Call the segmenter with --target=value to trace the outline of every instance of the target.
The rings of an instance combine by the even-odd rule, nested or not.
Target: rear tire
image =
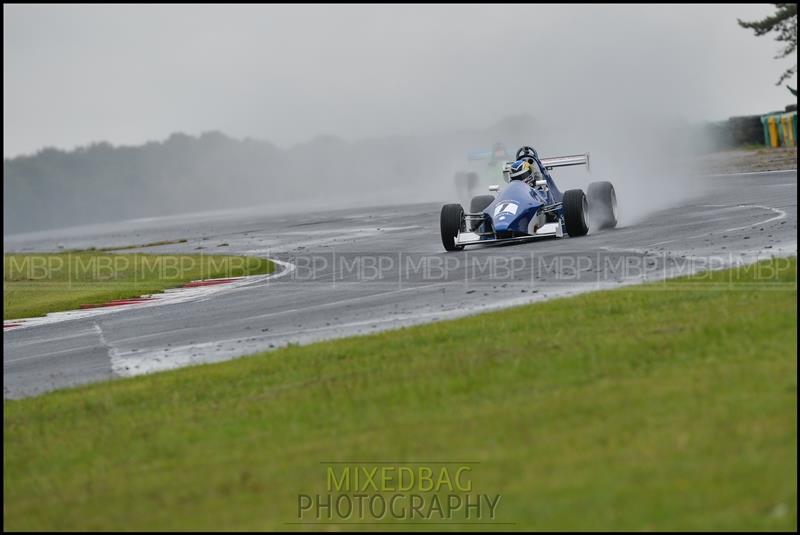
[[[567,190],[563,195],[562,202],[566,231],[570,237],[576,237],[585,235],[588,231],[588,205],[586,197],[583,191],[579,189]]]
[[[587,192],[589,211],[589,218],[593,226],[597,226],[598,229],[612,228],[616,227],[618,218],[617,209],[617,201],[615,191],[613,185],[607,181],[593,182],[589,184]]]
[[[480,213],[492,203],[495,199],[495,197],[491,195],[480,195],[472,198],[470,205],[470,213]],[[471,228],[470,231],[474,232],[479,229],[482,224],[480,221],[474,221],[470,224]]]
[[[459,204],[447,204],[442,207],[440,219],[440,226],[442,242],[446,251],[455,251],[462,250],[464,246],[455,244],[455,239],[459,232],[463,230],[464,220],[464,212],[463,207]]]
[[[491,195],[478,195],[480,196],[473,197],[470,204],[470,213],[480,213],[494,201],[495,197]]]

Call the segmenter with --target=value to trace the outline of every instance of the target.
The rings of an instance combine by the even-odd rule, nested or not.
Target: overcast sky
[[[216,129],[233,136],[265,139],[285,148],[320,134],[333,134],[347,139],[487,126],[508,113],[554,114],[608,108],[623,114],[628,106],[649,107],[681,119],[716,119],[780,109],[793,100],[785,88],[773,85],[791,60],[773,60],[779,46],[770,35],[758,38],[736,24],[736,18],[755,19],[774,11],[771,5],[670,5],[666,6],[592,5],[455,5],[65,6],[4,5],[4,157],[10,157],[51,146],[68,149],[95,141],[130,144],[162,139],[177,131],[193,134]]]

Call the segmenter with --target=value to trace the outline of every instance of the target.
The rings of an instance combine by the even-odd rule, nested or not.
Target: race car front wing
[[[493,232],[477,232],[471,231],[459,232],[455,239],[455,245],[492,244],[522,242],[542,238],[559,237],[563,237],[563,230],[560,222],[548,223],[537,229],[535,233],[505,238],[500,238]],[[467,228],[470,228],[470,222],[483,221],[484,214],[465,214],[465,220]]]

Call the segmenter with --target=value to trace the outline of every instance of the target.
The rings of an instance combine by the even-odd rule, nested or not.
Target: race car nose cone
[[[493,224],[495,231],[501,232],[504,231],[509,230],[509,228],[515,220],[514,216],[507,214],[501,214],[494,217],[493,220]]]

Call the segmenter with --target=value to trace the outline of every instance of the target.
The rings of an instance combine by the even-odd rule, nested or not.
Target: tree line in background
[[[437,183],[449,186],[455,165],[465,160],[466,151],[474,146],[487,145],[508,135],[521,137],[532,121],[530,117],[510,117],[488,129],[423,136],[393,136],[350,143],[332,136],[321,136],[286,150],[265,141],[235,139],[218,132],[208,132],[196,137],[177,133],[162,142],[151,142],[138,146],[116,146],[103,142],[69,151],[47,148],[34,154],[4,160],[4,234],[110,221],[250,206],[285,208],[289,203],[327,199],[332,207],[353,205],[351,201],[385,203],[430,200]]]
[[[533,117],[524,114],[506,118],[485,129],[446,132],[421,136],[394,136],[350,142],[331,136],[322,136],[285,150],[265,141],[231,138],[217,131],[195,136],[177,133],[162,142],[151,142],[137,146],[114,146],[104,141],[70,151],[48,148],[33,154],[3,160],[4,235],[78,225],[254,206],[286,211],[296,205],[299,210],[413,202],[430,202],[454,198],[454,173],[464,168],[469,149],[488,148],[500,140],[514,150],[513,143],[546,143],[547,150],[556,150],[559,138],[562,151],[595,150],[575,143],[572,125],[563,123],[561,132],[542,127]],[[690,149],[682,157],[743,144],[762,143],[763,137],[760,121],[757,116],[676,127],[670,134]],[[612,155],[596,154],[607,161]],[[614,128],[607,135],[620,135]]]
[[[71,225],[184,212],[203,208],[227,206],[243,198],[243,188],[258,185],[264,178],[260,173],[267,170],[275,171],[287,167],[285,155],[268,143],[246,141],[238,142],[218,133],[207,133],[197,138],[177,133],[162,143],[154,142],[135,147],[113,146],[108,143],[97,143],[71,151],[47,148],[33,155],[4,160],[4,223],[6,233],[52,228]],[[250,165],[241,165],[246,160]]]

